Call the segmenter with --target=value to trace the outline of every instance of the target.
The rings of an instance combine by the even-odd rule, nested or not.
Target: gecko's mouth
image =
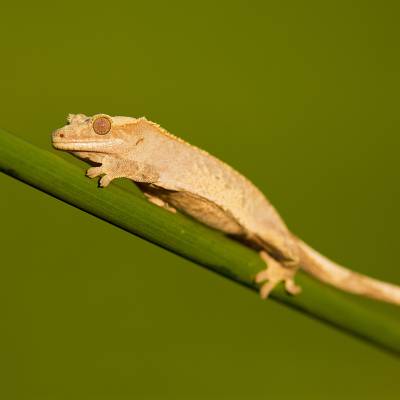
[[[111,148],[117,144],[120,144],[122,141],[118,139],[109,140],[105,141],[68,141],[57,139],[52,141],[53,147],[59,150],[76,151],[99,151]]]

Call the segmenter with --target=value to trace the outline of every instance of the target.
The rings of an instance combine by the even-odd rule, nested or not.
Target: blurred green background
[[[39,146],[51,150],[49,132],[65,124],[66,113],[145,116],[187,140],[222,158],[253,180],[275,204],[293,231],[324,253],[354,269],[400,284],[400,269],[397,255],[400,217],[399,163],[399,69],[399,3],[394,1],[267,1],[143,2],[118,0],[111,2],[3,2],[0,29],[0,126]],[[6,176],[0,175],[1,256],[0,281],[0,397],[6,399],[371,399],[398,399],[400,388],[398,359],[273,302],[261,302],[255,294]],[[399,317],[398,309],[365,300],[366,305]],[[67,154],[59,154],[72,162],[85,165]]]

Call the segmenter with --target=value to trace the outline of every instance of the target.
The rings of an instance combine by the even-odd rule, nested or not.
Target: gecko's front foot
[[[89,168],[86,172],[86,175],[90,178],[94,178],[103,175],[99,182],[99,187],[105,187],[109,185],[112,180],[124,175],[120,174],[118,162],[109,157],[104,157],[102,160],[102,164],[99,166]]]
[[[99,182],[99,186],[101,187],[105,187],[109,185],[112,180],[118,177],[119,176],[115,176],[107,171],[104,167],[105,166],[101,166],[99,167],[93,167],[89,168],[86,172],[86,175],[90,178],[94,178],[103,175],[100,180]]]
[[[87,176],[92,179],[104,173],[102,167],[92,167],[88,169],[87,168],[86,175]]]
[[[301,288],[295,284],[294,279],[293,279],[296,271],[282,265],[265,251],[261,251],[259,254],[263,260],[267,263],[267,268],[261,271],[256,275],[255,280],[256,283],[262,283],[260,290],[260,294],[263,299],[267,298],[270,293],[275,287],[278,284],[283,281],[287,292],[293,295],[299,294],[301,292]]]

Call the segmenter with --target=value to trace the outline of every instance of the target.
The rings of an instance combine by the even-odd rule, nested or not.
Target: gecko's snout
[[[58,129],[52,132],[52,141],[53,147],[58,148],[60,147],[56,144],[60,144],[60,146],[62,142],[65,137],[65,133],[63,129]]]
[[[54,131],[53,130],[52,137],[52,142],[57,141],[57,139],[62,138],[64,137],[64,133],[59,129],[58,129]]]

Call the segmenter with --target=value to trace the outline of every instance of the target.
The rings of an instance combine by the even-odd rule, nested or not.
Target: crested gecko
[[[114,179],[124,177],[136,183],[149,201],[172,212],[179,210],[206,225],[238,239],[256,249],[267,267],[256,275],[255,280],[260,286],[261,297],[265,299],[278,283],[283,282],[288,293],[296,295],[302,290],[294,281],[295,272],[300,268],[320,280],[344,291],[400,305],[400,287],[356,273],[334,263],[318,253],[291,233],[278,213],[258,188],[233,168],[206,152],[171,134],[157,124],[146,119],[98,114],[91,117],[81,114],[69,114],[68,124],[52,133],[52,144],[56,149],[69,152],[82,159],[96,165],[88,169],[86,175],[91,178],[102,176],[98,184],[104,188]]]

